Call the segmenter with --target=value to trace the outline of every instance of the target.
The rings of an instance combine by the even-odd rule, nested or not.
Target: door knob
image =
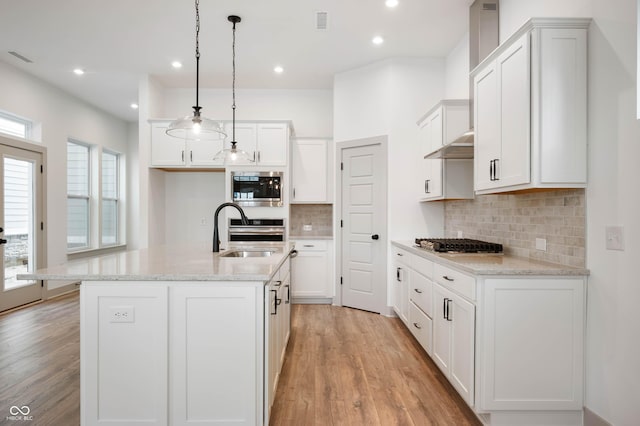
[[[379,239],[379,235],[377,234],[375,234],[371,236],[372,241],[373,240],[377,240]]]
[[[0,239],[0,245],[5,244],[8,242],[6,239]]]

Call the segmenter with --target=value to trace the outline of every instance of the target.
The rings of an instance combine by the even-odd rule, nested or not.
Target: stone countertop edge
[[[449,254],[432,252],[416,247],[412,241],[401,241],[393,240],[390,244],[432,261],[475,275],[500,275],[523,276],[588,276],[591,272],[585,268],[580,268],[526,258],[500,254]]]
[[[290,235],[289,238],[291,240],[333,240],[334,238],[333,236],[329,235]]]
[[[295,243],[289,242],[277,246],[261,247],[251,247],[250,250],[274,248],[278,251],[270,257],[224,258],[212,253],[210,245],[196,245],[186,246],[186,253],[177,248],[162,246],[151,247],[147,249],[125,251],[73,260],[63,264],[38,270],[32,273],[18,274],[18,280],[61,280],[84,281],[125,281],[156,282],[163,281],[204,282],[221,281],[254,282],[258,281],[267,283],[284,263],[295,247]],[[137,264],[139,270],[121,265]],[[229,247],[229,250],[240,249],[244,247]],[[91,271],[79,271],[87,268]]]

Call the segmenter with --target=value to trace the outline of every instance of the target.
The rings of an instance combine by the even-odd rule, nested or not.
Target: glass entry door
[[[42,207],[42,154],[0,144],[0,312],[38,300],[42,299],[42,287],[39,281],[29,281],[17,280],[16,276],[22,273],[33,272],[42,264],[43,254],[41,237]]]

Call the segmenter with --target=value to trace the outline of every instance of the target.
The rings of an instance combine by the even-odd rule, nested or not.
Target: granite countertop
[[[99,281],[268,281],[284,262],[294,247],[294,243],[285,243],[262,248],[275,251],[271,256],[242,258],[220,257],[225,252],[213,253],[210,244],[184,244],[156,246],[145,249],[126,251],[73,260],[63,264],[42,269],[30,274],[19,274],[17,279]]]
[[[418,247],[411,241],[392,241],[392,244],[411,253],[453,268],[476,275],[545,275],[568,276],[584,276],[589,275],[589,269],[579,268],[508,255],[498,254],[466,254],[460,253],[452,254],[432,252]]]

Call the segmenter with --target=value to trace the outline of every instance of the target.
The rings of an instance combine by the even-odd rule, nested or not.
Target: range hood
[[[499,35],[498,31],[499,25],[498,4],[499,0],[475,0],[470,7],[469,48],[469,72],[473,69],[499,45]],[[469,97],[470,101],[469,116],[469,130],[459,136],[451,142],[424,157],[426,159],[474,159],[474,129],[473,114],[474,92],[473,81],[470,77],[469,84]]]
[[[424,159],[470,159],[474,158],[474,130],[469,130],[461,135],[451,142],[443,146],[437,150],[425,156]]]

